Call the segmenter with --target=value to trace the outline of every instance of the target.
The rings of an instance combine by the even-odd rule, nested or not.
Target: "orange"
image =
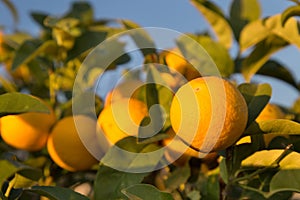
[[[146,104],[136,99],[130,98],[124,98],[112,102],[111,104],[103,109],[98,118],[98,123],[100,127],[109,141],[114,144],[120,140],[128,136],[138,136],[139,126],[144,117],[148,116],[148,110]]]
[[[235,143],[242,134],[247,124],[248,112],[247,105],[243,97],[236,87],[228,81],[224,79],[211,76],[213,77],[208,77],[196,78],[184,85],[177,91],[171,104],[170,113],[170,118],[172,127],[176,133],[176,136],[180,137],[183,142],[197,150],[189,150],[191,156],[196,156],[201,157],[212,151],[216,151],[223,150]]]
[[[129,98],[134,96],[135,92],[139,87],[143,85],[143,82],[139,80],[127,80],[123,82],[122,82],[110,91],[108,93],[106,96],[105,102],[105,106],[111,105],[110,104],[111,102],[119,100],[123,98]]]
[[[181,51],[177,48],[174,48],[169,51],[168,51],[165,56],[165,61],[168,66],[169,67],[173,70],[174,70],[183,75],[187,80],[191,80],[193,79],[201,76],[199,72],[188,62],[186,61],[180,52]]]
[[[32,151],[36,151],[40,150],[45,147],[50,130],[56,120],[53,110],[50,114],[44,113],[36,113],[32,112],[16,115],[8,115],[1,118],[1,134],[4,141],[8,144],[16,148],[24,150]]]
[[[76,116],[69,116],[64,118],[57,122],[57,123],[53,128],[47,142],[47,148],[50,156],[55,163],[59,166],[67,170],[72,171],[77,171],[90,169],[93,165],[98,163],[98,161],[87,149],[84,145],[83,140],[88,143],[88,142],[96,148],[98,148],[101,152],[101,147],[97,145],[98,140],[96,130],[97,124],[96,120],[84,115],[78,115]],[[84,134],[84,138],[81,138],[83,135],[78,135],[78,130],[82,131]]]

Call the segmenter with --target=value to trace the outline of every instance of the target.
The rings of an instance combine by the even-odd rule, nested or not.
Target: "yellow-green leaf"
[[[222,43],[227,49],[231,48],[233,41],[233,35],[231,27],[219,8],[215,5],[209,1],[199,0],[191,0],[191,3],[200,11],[211,26],[214,32],[220,43]]]
[[[296,16],[300,16],[300,5],[295,5],[297,6],[292,6],[288,8],[285,10],[284,11],[281,16],[281,25],[284,26],[285,26],[285,24],[291,17]]]

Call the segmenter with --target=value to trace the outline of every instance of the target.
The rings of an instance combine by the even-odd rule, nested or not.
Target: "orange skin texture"
[[[103,131],[109,142],[113,144],[126,137],[131,136],[138,136],[138,128],[140,124],[144,117],[148,116],[148,110],[146,104],[141,101],[132,98],[128,99],[129,98],[122,98],[124,99],[117,100],[113,102],[108,106],[103,109],[98,118],[98,123],[100,127]]]
[[[57,120],[52,110],[50,114],[42,113],[27,113],[16,115],[8,115],[1,118],[1,134],[4,141],[8,144],[18,149],[30,151],[36,151],[40,150],[45,147],[50,130],[50,129]]]
[[[78,133],[77,126],[74,121],[75,117],[79,122],[84,124],[84,126],[79,126],[82,131],[84,131],[86,137],[88,137],[84,139],[93,142],[97,141],[96,127],[97,125],[96,120],[84,115],[79,115],[73,116],[66,117],[57,122],[57,123],[53,128],[47,142],[47,148],[50,156],[55,163],[59,166],[69,171],[78,171],[87,170],[100,161],[94,158],[86,148],[83,143]]]
[[[248,115],[247,105],[243,97],[236,87],[224,79],[212,76],[194,79],[183,86],[176,93],[171,105],[170,116],[172,127],[177,135],[182,139],[204,154],[213,151],[223,150],[235,143],[242,134],[246,126]],[[194,153],[196,157],[200,156],[198,152],[192,149],[190,150]]]

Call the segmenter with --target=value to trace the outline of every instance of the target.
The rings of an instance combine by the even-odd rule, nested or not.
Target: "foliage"
[[[209,0],[192,0],[190,1],[209,23],[211,30],[204,34],[187,34],[203,46],[216,64],[222,77],[234,81],[234,74],[240,74],[246,80],[237,86],[247,102],[249,113],[247,127],[242,136],[251,136],[251,142],[233,145],[225,150],[218,152],[219,158],[209,162],[204,159],[192,158],[181,167],[173,163],[159,170],[145,173],[135,173],[128,171],[114,169],[107,165],[115,164],[113,158],[118,159],[121,168],[126,166],[152,168],[163,162],[163,155],[156,155],[154,160],[146,160],[135,156],[130,164],[121,162],[124,157],[115,151],[119,147],[137,153],[151,152],[161,148],[161,140],[169,137],[167,132],[170,127],[169,113],[170,103],[173,94],[160,85],[164,82],[159,72],[165,71],[156,66],[165,62],[159,49],[141,47],[155,45],[147,32],[141,31],[134,35],[129,35],[140,49],[145,63],[152,63],[143,71],[147,80],[154,83],[140,88],[139,98],[145,102],[149,108],[159,103],[165,110],[155,109],[158,119],[145,118],[140,125],[145,126],[150,123],[148,127],[151,131],[160,129],[159,134],[147,139],[136,140],[131,137],[124,139],[111,147],[99,164],[90,170],[78,172],[69,172],[58,167],[51,159],[45,149],[38,152],[27,152],[10,147],[0,139],[0,199],[37,199],[41,196],[59,200],[70,199],[158,199],[162,200],[181,199],[277,199],[287,199],[295,192],[300,192],[299,180],[300,176],[300,117],[299,100],[289,107],[284,108],[287,118],[258,122],[254,121],[272,97],[272,88],[268,83],[259,84],[252,82],[252,77],[258,74],[280,80],[300,91],[299,83],[287,67],[280,62],[271,58],[274,53],[290,45],[300,48],[299,23],[295,17],[300,15],[300,3],[295,0],[295,5],[287,8],[283,13],[261,19],[261,8],[258,0],[233,0],[230,9],[230,16],[226,16],[223,10]],[[106,70],[119,70],[121,65],[130,62],[130,56],[126,54],[124,41],[117,41],[110,50],[122,51],[122,56],[118,58],[105,69],[101,66],[85,75],[90,89],[81,96],[72,97],[73,87],[77,73],[89,53],[100,43],[114,35],[140,26],[130,20],[110,19],[94,19],[93,8],[87,1],[73,2],[69,11],[61,17],[54,17],[38,12],[31,13],[32,18],[40,27],[42,33],[38,36],[33,36],[28,33],[17,31],[12,33],[0,32],[0,61],[10,77],[0,76],[0,116],[30,112],[50,112],[39,99],[49,102],[59,119],[72,114],[72,102],[77,101],[84,101],[94,89],[98,76]],[[190,58],[197,55],[192,44],[187,42],[182,38],[178,38],[177,46],[185,57]],[[75,192],[75,186],[84,182],[92,183],[94,192],[83,195]],[[9,0],[1,1],[7,6],[16,22],[19,14]],[[202,63],[195,63],[206,76],[212,72],[205,59]],[[262,135],[271,133],[280,136],[273,139],[270,144],[265,144]],[[95,106],[97,115],[101,112],[103,105],[101,98],[97,96]],[[238,54],[234,56],[229,54],[234,44],[238,49]],[[142,136],[148,133],[146,129],[140,129],[139,135]],[[82,113],[90,114],[94,111],[84,108]]]

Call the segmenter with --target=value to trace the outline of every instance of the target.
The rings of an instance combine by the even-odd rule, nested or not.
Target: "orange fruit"
[[[171,104],[170,113],[170,118],[172,127],[179,138],[190,146],[198,151],[191,149],[191,156],[195,156],[195,154],[199,157],[205,156],[208,152],[223,150],[235,143],[242,134],[247,124],[248,112],[247,105],[242,95],[233,84],[226,80],[221,78],[211,76],[193,79],[178,89]],[[188,148],[186,144],[184,144]]]
[[[50,114],[44,113],[37,113],[31,112],[15,115],[8,115],[1,118],[1,134],[4,141],[8,144],[18,149],[30,151],[37,151],[42,149],[46,144],[50,129],[53,125],[55,123],[56,119],[54,112],[53,113],[52,109]]]
[[[168,51],[165,56],[165,61],[168,66],[169,67],[173,70],[174,70],[183,75],[187,80],[191,80],[193,79],[201,76],[199,72],[187,61],[184,58],[180,52],[181,51],[177,48],[174,48],[169,51]]]
[[[74,116],[69,116],[59,120],[53,128],[47,142],[47,148],[50,156],[55,163],[59,166],[67,170],[72,171],[78,171],[90,169],[93,165],[98,163],[98,160],[88,151],[83,142],[83,140],[101,151],[101,148],[98,142],[96,130],[97,124],[96,120],[84,115],[78,115]],[[79,131],[84,133],[84,135],[79,135]],[[84,136],[84,138],[81,137]]]
[[[139,126],[144,117],[148,116],[148,110],[146,104],[136,99],[130,98],[124,98],[112,102],[111,104],[103,109],[98,118],[98,123],[100,127],[109,141],[114,144],[120,140],[128,136],[138,136],[138,132]]]

